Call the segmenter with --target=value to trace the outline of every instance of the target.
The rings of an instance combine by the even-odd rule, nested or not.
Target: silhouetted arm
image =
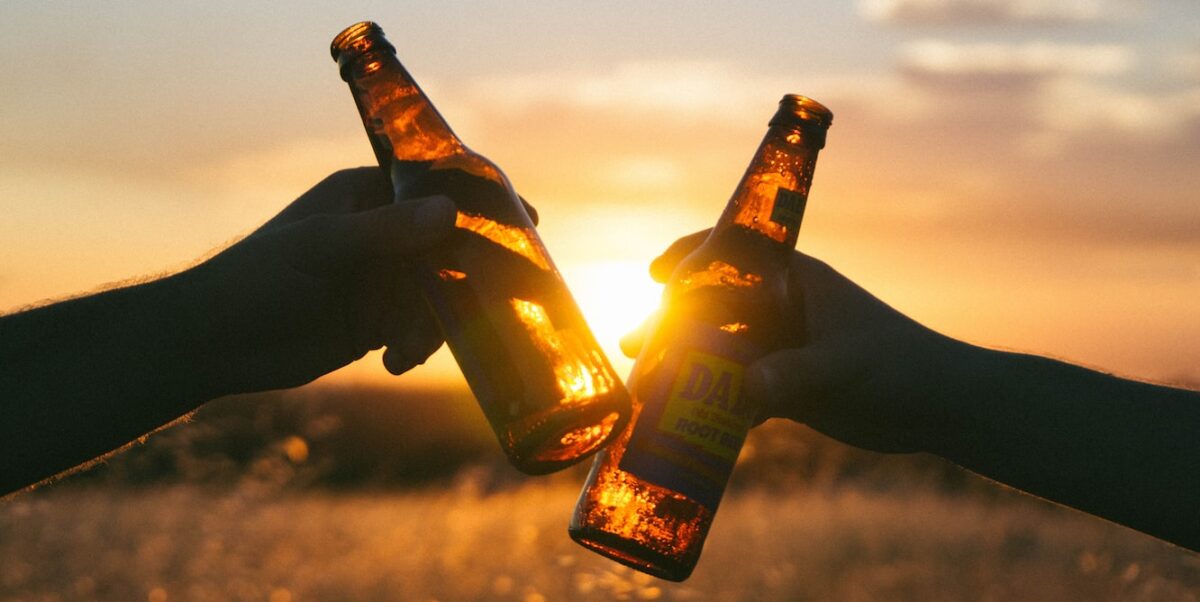
[[[390,187],[377,168],[340,171],[314,187],[259,230],[200,265],[162,279],[0,317],[0,495],[35,483],[113,450],[181,416],[215,396],[301,385],[361,357],[369,350],[388,345],[383,363],[397,375],[424,361],[443,341],[407,266],[411,256],[435,245],[453,227],[455,210],[448,198],[434,197],[399,204],[391,203]]]
[[[220,395],[219,386],[211,379],[217,364],[212,358],[222,351],[203,339],[203,302],[194,294],[190,276],[182,275],[61,303],[0,318],[0,494],[19,489],[115,449],[187,413],[205,400]]]
[[[977,473],[1031,493],[1100,516],[1200,552],[1200,393],[1127,380],[1046,358],[963,346],[960,359],[940,383],[931,383],[930,391],[945,398],[940,405],[953,409],[930,442],[929,450]]]

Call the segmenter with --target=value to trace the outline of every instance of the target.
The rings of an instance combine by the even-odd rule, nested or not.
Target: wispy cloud
[[[469,84],[469,90],[490,99],[490,105],[512,109],[561,104],[595,110],[615,110],[634,115],[653,113],[691,118],[716,116],[735,106],[743,106],[748,101],[761,101],[762,91],[779,96],[790,91],[789,78],[744,72],[732,63],[716,61],[648,61],[623,63],[603,72],[566,71],[516,74],[478,78]]]
[[[1189,51],[1181,51],[1168,56],[1164,59],[1166,70],[1171,74],[1189,81],[1200,82],[1200,48],[1196,48]]]
[[[924,77],[994,77],[1043,78],[1064,75],[1110,75],[1128,71],[1134,64],[1134,54],[1128,47],[1112,44],[1091,44],[1087,45],[1046,42],[1032,42],[1016,44],[994,43],[958,43],[928,39],[907,43],[900,51],[900,67],[903,72]]]
[[[1200,138],[1200,89],[1153,93],[1128,86],[1121,76],[1136,69],[1135,53],[1123,46],[1050,43],[964,44],[924,39],[902,47],[896,72],[823,74],[791,80],[768,72],[724,63],[668,62],[628,63],[603,72],[549,71],[441,82],[427,89],[467,143],[497,160],[530,201],[543,205],[548,224],[562,220],[555,209],[576,211],[598,204],[659,208],[706,219],[723,203],[749,157],[780,94],[789,91],[809,93],[832,107],[837,116],[818,188],[840,198],[832,212],[878,214],[880,198],[902,209],[898,222],[957,208],[947,219],[965,224],[986,206],[1026,207],[1085,205],[1080,215],[1093,215],[1091,193],[1066,182],[1088,182],[1091,174],[1125,182],[1101,203],[1120,207],[1119,197],[1169,178],[1200,181],[1179,171],[1200,148],[1188,137]],[[279,198],[311,184],[312,174],[328,172],[354,156],[370,162],[366,144],[357,133],[338,139],[300,139],[205,167],[204,179],[223,182],[236,198]],[[1138,241],[1161,240],[1194,245],[1186,234],[1196,221],[1179,194],[1156,199],[1156,209],[1138,220],[1115,216],[1105,228],[1064,211],[1064,218],[1017,230],[1052,237],[1075,228],[1085,237]],[[1140,163],[1092,161],[1112,149],[1115,140],[1124,148],[1136,145]],[[996,233],[994,217],[980,217],[979,236]],[[1032,172],[1049,156],[1057,161],[1054,173]],[[1022,199],[1012,198],[1013,182],[1019,183]]]
[[[1045,135],[1052,138],[1089,136],[1097,140],[1107,138],[1118,141],[1122,144],[1188,142],[1199,151],[1195,135],[1200,132],[1200,86],[1174,93],[1146,93],[1103,82],[1074,79],[1064,79],[1049,86],[1038,100],[1039,112]]]
[[[1035,24],[1063,24],[1084,23],[1111,19],[1129,13],[1128,3],[1111,0],[865,0],[859,3],[859,12],[865,19],[888,24],[929,26]]]
[[[367,165],[375,163],[366,136],[360,133],[351,133],[335,138],[296,137],[282,140],[276,144],[229,154],[212,161],[190,165],[177,173],[177,177],[190,184],[215,190],[222,195],[233,195],[239,198],[258,198],[278,200],[302,192],[323,176],[339,169],[355,165]]]
[[[1033,42],[1014,44],[988,43],[963,44],[938,40],[917,40],[901,47],[897,69],[909,84],[927,92],[927,102],[936,102],[937,110],[946,115],[982,120],[994,115],[1004,115],[1003,123],[991,120],[997,131],[991,132],[991,140],[1016,140],[1018,147],[1042,156],[1056,154],[1072,144],[1099,144],[1116,137],[1123,143],[1182,143],[1200,127],[1200,86],[1167,91],[1143,91],[1124,82],[1117,76],[1131,72],[1138,64],[1133,50],[1122,45]]]

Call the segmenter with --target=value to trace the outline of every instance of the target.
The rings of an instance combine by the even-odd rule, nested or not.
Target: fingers
[[[433,196],[399,203],[391,203],[371,210],[341,215],[314,215],[292,226],[290,231],[283,232],[285,251],[294,267],[306,273],[327,277],[378,265],[380,261],[399,260],[428,249],[443,238],[453,229],[456,213],[454,203],[445,196]]]
[[[314,186],[290,204],[281,212],[257,230],[267,232],[318,214],[345,214],[382,206],[392,202],[393,196],[390,181],[384,172],[377,167],[359,167],[335,172]]]
[[[833,377],[827,357],[817,345],[812,347],[786,349],[761,358],[747,369],[745,377],[745,393],[749,399],[756,400],[761,404],[760,421],[768,417],[781,417],[807,423],[815,413],[820,412],[828,395]]]
[[[393,374],[399,375],[425,362],[443,344],[443,335],[428,307],[421,304],[419,311],[408,319],[405,330],[388,342],[383,358],[384,367]]]
[[[661,310],[656,310],[648,316],[633,330],[621,337],[619,344],[621,350],[624,355],[632,359],[636,359],[647,339],[655,330],[661,314]]]
[[[650,273],[653,279],[660,283],[666,283],[678,263],[707,238],[712,229],[706,229],[683,237],[677,240],[661,255],[653,260],[650,266]]]
[[[647,334],[645,323],[636,329],[622,336],[619,341],[619,345],[620,349],[625,356],[631,359],[636,359],[641,349],[644,345]]]

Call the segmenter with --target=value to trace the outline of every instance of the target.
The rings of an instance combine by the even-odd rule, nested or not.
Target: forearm
[[[187,275],[178,276],[102,293],[0,318],[0,457],[0,495],[54,475],[117,448],[181,416],[217,393],[208,385],[202,299],[191,291]]]
[[[1126,380],[1041,357],[972,348],[964,352],[961,368],[947,378],[945,407],[958,408],[946,422],[944,436],[934,451],[954,462],[983,475],[1031,493],[1117,522],[1197,551],[1200,546],[1200,393]]]

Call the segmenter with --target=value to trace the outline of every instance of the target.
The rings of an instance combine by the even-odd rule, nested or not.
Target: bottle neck
[[[431,161],[466,152],[464,145],[396,57],[389,44],[360,53],[342,66],[342,75],[350,86],[379,163],[385,167],[394,161]]]
[[[814,171],[820,145],[813,143],[812,131],[785,124],[774,124],[769,129],[746,172],[714,228],[713,235],[735,228],[747,229],[790,250],[796,243]]]

